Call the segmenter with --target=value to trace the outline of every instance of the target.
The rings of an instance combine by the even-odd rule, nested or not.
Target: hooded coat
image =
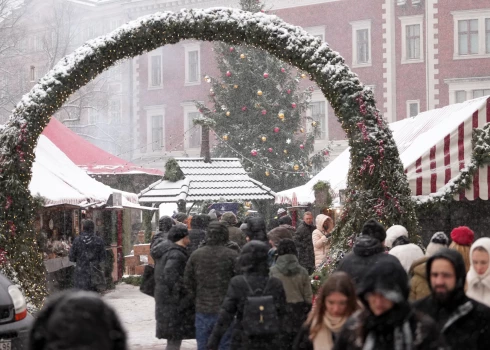
[[[348,253],[340,262],[337,270],[346,272],[350,275],[356,285],[357,286],[371,266],[384,264],[388,262],[395,262],[400,264],[397,258],[384,252],[384,248],[379,240],[366,235],[362,235],[356,239],[352,252]]]
[[[400,262],[404,268],[407,273],[409,272],[411,265],[412,267],[413,262],[424,257],[424,253],[420,247],[412,243],[407,243],[409,244],[398,245],[392,248],[389,252],[389,254],[395,256]]]
[[[97,285],[101,283],[104,268],[100,265],[106,261],[106,254],[104,241],[93,233],[86,232],[82,232],[79,236],[74,239],[73,244],[69,252],[69,260],[76,263],[74,279],[74,288],[89,291],[96,291]]]
[[[397,262],[387,262],[371,267],[367,272],[358,289],[358,295],[365,308],[357,312],[349,318],[337,338],[334,350],[436,350],[440,349],[441,342],[436,325],[430,318],[418,312],[414,312],[408,302],[409,286],[407,275],[402,266]],[[389,310],[380,315],[375,315],[370,309],[367,299],[367,295],[374,292],[381,294],[393,303],[393,307]]]
[[[442,249],[437,253],[429,258],[426,264],[426,274],[430,276],[432,264],[436,259],[444,259],[450,262],[454,267],[456,278],[456,285],[445,300],[441,300],[435,297],[433,293],[429,296],[414,303],[414,308],[425,313],[431,317],[436,321],[439,330],[443,335],[449,348],[454,350],[465,349],[479,350],[490,349],[490,308],[471,299],[465,295],[464,289],[466,274],[466,268],[462,256],[456,251],[448,249]]]
[[[206,232],[204,230],[204,222],[203,218],[199,215],[194,215],[191,220],[191,228],[189,231],[189,235],[190,243],[187,249],[189,255],[190,255],[197,250],[201,242],[205,240],[206,236]]]
[[[315,229],[314,225],[309,225],[304,222],[300,225],[299,225],[294,235],[293,234],[293,239],[297,247],[298,253],[298,260],[301,266],[305,268],[311,276],[315,268],[315,257],[313,244],[312,237],[313,232]]]
[[[264,289],[267,285],[267,295],[272,295],[280,322],[282,322],[285,313],[286,299],[285,293],[281,281],[273,277],[269,277],[269,269],[267,263],[268,247],[264,242],[251,241],[244,246],[239,257],[239,266],[244,275],[235,276],[231,279],[225,299],[221,306],[218,320],[208,341],[208,349],[213,350],[217,350],[221,339],[233,321],[236,321],[233,331],[231,346],[231,350],[253,350],[280,349],[280,335],[258,336],[248,336],[244,334],[242,325],[244,306],[250,292],[247,282],[252,290]]]
[[[266,225],[264,219],[261,217],[250,217],[247,221],[248,228],[250,232],[250,240],[258,240],[264,242],[268,242],[268,240],[266,232]]]
[[[427,280],[426,269],[426,263],[429,257],[423,257],[423,258],[416,260],[412,265],[409,271],[409,276],[411,279],[411,283],[409,300],[414,301],[419,300],[426,297],[430,295],[430,288]]]
[[[223,214],[221,218],[221,222],[226,226],[228,230],[229,240],[236,243],[240,248],[241,249],[246,243],[246,237],[244,233],[243,233],[241,229],[235,226],[237,222],[236,216],[231,212],[227,212]]]
[[[236,273],[236,265],[238,256],[237,252],[226,247],[228,240],[228,230],[222,223],[212,222],[209,227],[207,235],[206,245],[194,252],[189,259],[186,266],[184,279],[185,285],[196,305],[196,312],[212,314],[218,314],[219,310],[227,291],[229,282]]]
[[[477,273],[473,265],[472,254],[476,247],[481,247],[485,249],[490,257],[490,238],[484,237],[475,241],[472,246],[470,252],[471,266],[467,276],[467,296],[473,299],[486,305],[486,306],[490,306],[490,267],[481,275]]]
[[[29,335],[29,350],[69,349],[74,350],[126,350],[127,348],[125,332],[114,310],[105,303],[98,294],[84,291],[65,291],[49,298],[47,302],[36,316]]]
[[[315,266],[320,265],[324,260],[329,251],[331,242],[330,241],[329,235],[323,227],[324,223],[329,219],[328,215],[320,214],[316,218],[316,228],[313,232],[312,237],[312,241],[314,248]]]
[[[150,247],[153,246],[154,242],[157,240],[162,239],[166,240],[168,237],[168,233],[174,224],[174,223],[173,219],[169,216],[161,216],[159,220],[159,230],[152,238]]]
[[[184,273],[187,261],[189,257],[186,248],[180,246],[169,240],[160,239],[156,241],[151,249],[151,255],[155,262],[154,276],[155,278],[155,289],[154,293],[155,303],[156,333],[156,337],[160,339],[169,339],[173,340],[190,339],[195,339],[194,319],[195,320],[193,303],[191,297],[184,287]]]

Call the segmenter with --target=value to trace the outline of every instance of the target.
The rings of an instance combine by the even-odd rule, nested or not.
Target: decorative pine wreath
[[[395,223],[404,225],[413,233],[417,223],[408,185],[391,132],[376,108],[372,91],[361,84],[358,78],[345,63],[342,57],[319,39],[312,36],[302,29],[288,24],[275,16],[226,8],[214,8],[205,10],[191,9],[178,12],[164,12],[142,17],[123,26],[105,36],[91,40],[63,59],[34,86],[19,102],[0,136],[0,209],[3,220],[0,246],[6,250],[10,268],[2,269],[11,277],[19,281],[32,303],[40,305],[46,292],[43,261],[35,246],[35,236],[32,228],[33,212],[32,198],[28,190],[37,139],[53,114],[58,110],[71,94],[119,60],[133,57],[167,44],[173,44],[186,39],[209,41],[222,41],[231,44],[244,44],[263,49],[308,74],[318,85],[332,106],[348,137],[351,148],[351,166],[348,178],[348,200],[334,236],[339,247],[345,245],[349,236],[359,231],[364,220],[374,217],[387,225]]]

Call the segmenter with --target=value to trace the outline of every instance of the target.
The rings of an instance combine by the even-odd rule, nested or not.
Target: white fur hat
[[[392,225],[386,232],[387,236],[385,242],[385,246],[389,248],[392,248],[393,242],[398,238],[402,236],[404,236],[408,238],[408,232],[406,228],[400,225]]]

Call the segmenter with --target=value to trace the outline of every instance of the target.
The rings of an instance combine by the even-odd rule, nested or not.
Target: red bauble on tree
[[[251,153],[251,155],[255,157],[255,155],[256,157],[258,153],[257,150],[252,150]]]
[[[266,80],[269,76],[269,74],[268,73],[264,73],[263,75],[265,79],[266,77]]]
[[[271,153],[273,152],[273,148],[269,148],[268,150],[270,154]]]
[[[235,51],[234,50],[234,47],[230,47],[229,50],[231,52]]]
[[[283,73],[286,72],[285,68],[281,68],[281,72]]]
[[[275,127],[274,130],[275,133],[279,133],[280,129],[279,127]]]
[[[297,107],[296,103],[292,103],[291,106],[293,109]]]
[[[302,144],[301,143],[299,147],[301,148],[299,149],[304,149],[304,145]]]
[[[231,71],[227,71],[226,74],[227,77],[231,77],[232,75]]]
[[[287,91],[287,94],[291,94],[291,90],[289,88]]]
[[[245,111],[243,112],[247,111],[247,107],[245,106],[243,106],[242,109],[242,111]]]
[[[261,114],[262,112],[262,115],[266,115],[267,113],[267,111],[266,110],[262,110]]]

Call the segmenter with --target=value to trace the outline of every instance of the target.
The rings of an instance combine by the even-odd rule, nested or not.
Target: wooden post
[[[202,125],[201,149],[201,151],[200,156],[205,159],[204,160],[205,163],[210,163],[210,153],[209,126],[205,125]]]

